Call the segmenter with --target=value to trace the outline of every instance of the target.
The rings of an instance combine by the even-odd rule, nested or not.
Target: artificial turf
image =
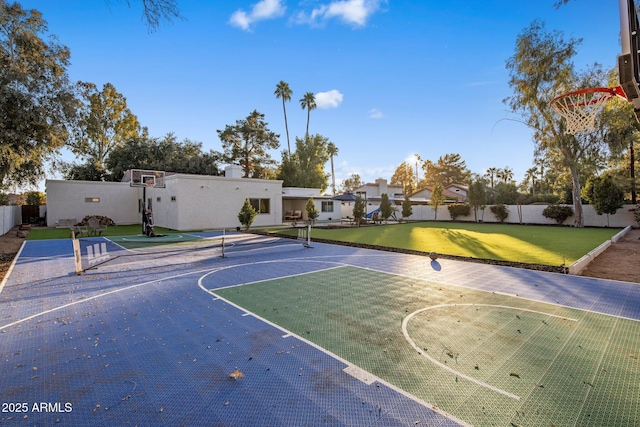
[[[313,228],[312,238],[429,252],[464,257],[554,266],[570,265],[589,252],[608,240],[620,230],[613,228],[581,228],[550,226],[503,224],[436,222],[409,223],[345,228]],[[297,230],[276,230],[280,232],[297,232]]]

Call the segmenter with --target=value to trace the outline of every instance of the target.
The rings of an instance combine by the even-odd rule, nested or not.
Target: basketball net
[[[552,109],[566,120],[566,133],[573,135],[578,133],[594,131],[596,118],[606,102],[614,96],[618,96],[627,99],[621,87],[615,88],[593,88],[583,89],[567,93],[554,98],[551,102]]]

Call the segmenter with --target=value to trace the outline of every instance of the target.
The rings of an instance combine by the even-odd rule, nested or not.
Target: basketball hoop
[[[567,127],[566,133],[573,135],[583,132],[591,131],[595,129],[595,121],[596,117],[606,102],[615,96],[628,100],[621,86],[613,88],[590,88],[578,90],[566,93],[555,98],[550,103],[553,110],[566,119]]]

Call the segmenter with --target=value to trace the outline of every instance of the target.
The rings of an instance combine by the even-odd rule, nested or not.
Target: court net
[[[310,245],[309,229],[305,229],[303,233],[299,233],[298,240],[239,232],[207,232],[195,234],[170,234],[158,237],[148,237],[143,235],[103,238],[74,239],[73,243],[76,274],[81,274],[90,270],[109,268],[116,268],[120,270],[174,265],[197,262],[210,258],[233,256],[241,254],[245,256],[260,255],[269,250],[288,250]]]

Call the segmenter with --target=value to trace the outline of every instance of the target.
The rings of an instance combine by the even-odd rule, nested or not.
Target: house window
[[[333,201],[322,201],[321,204],[321,212],[334,212],[334,206]]]
[[[361,191],[357,192],[356,191],[355,195],[360,197],[364,200],[368,199],[367,198],[367,196],[366,191],[363,192]]]
[[[100,202],[100,198],[94,197],[92,198],[85,198],[85,203],[98,203]]]
[[[254,198],[256,199],[249,199],[250,203],[255,210],[260,214],[266,214],[270,213],[270,199],[260,199]]]

